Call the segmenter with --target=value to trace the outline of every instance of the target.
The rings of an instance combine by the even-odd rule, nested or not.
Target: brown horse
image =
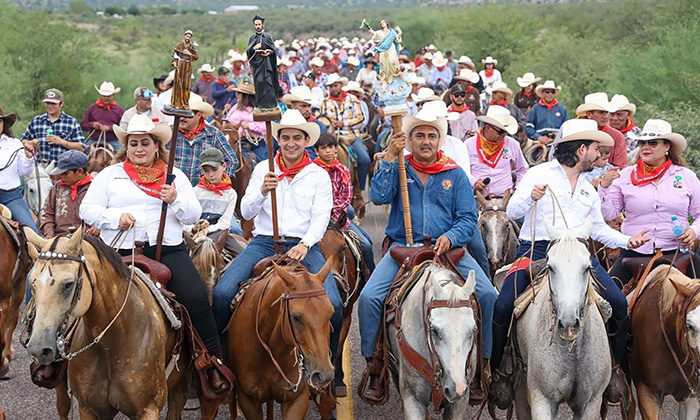
[[[228,139],[229,143],[234,150],[238,161],[238,166],[235,173],[235,176],[232,182],[233,187],[237,194],[236,210],[236,214],[241,221],[241,226],[245,238],[248,239],[252,238],[253,221],[244,220],[241,215],[240,206],[241,200],[249,183],[254,167],[258,162],[255,153],[246,153],[242,150],[241,143],[241,139],[238,133],[238,125],[226,122],[221,126],[221,130]]]
[[[130,279],[130,274],[117,253],[96,237],[84,236],[82,226],[70,237],[58,237],[50,240],[42,238],[29,229],[25,229],[28,240],[41,251],[30,278],[36,309],[27,348],[31,356],[41,365],[47,365],[60,358],[68,360],[68,379],[71,390],[78,403],[78,408],[81,419],[113,418],[119,411],[132,419],[156,420],[167,399],[168,407],[167,419],[179,419],[190,387],[192,370],[189,352],[186,345],[181,347],[179,357],[172,356],[177,340],[177,332],[171,329],[163,312],[147,287],[136,279]],[[67,419],[71,405],[65,380],[57,390],[57,407],[61,419]],[[70,348],[63,348],[64,337],[68,337]]]

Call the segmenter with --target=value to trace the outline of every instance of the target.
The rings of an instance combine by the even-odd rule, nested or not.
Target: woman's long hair
[[[123,145],[123,146],[115,155],[111,163],[114,164],[124,162],[127,158],[127,152],[129,139],[129,135],[127,135],[126,140]],[[168,158],[168,152],[166,149],[164,144],[156,139],[153,135],[149,135],[154,142],[158,145],[158,151],[155,158],[161,160],[167,164]]]
[[[249,107],[254,107],[254,96],[246,93],[241,93],[241,99],[236,105],[238,110],[244,110]]]

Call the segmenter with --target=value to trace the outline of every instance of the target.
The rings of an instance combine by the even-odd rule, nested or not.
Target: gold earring
[[[159,159],[160,155],[159,156],[159,151],[157,151],[156,154],[156,160]]]

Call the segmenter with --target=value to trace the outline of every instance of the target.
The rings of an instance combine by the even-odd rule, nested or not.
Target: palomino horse
[[[547,254],[547,278],[542,279],[548,286],[543,285],[528,308],[517,322],[517,344],[525,369],[523,377],[516,389],[516,413],[519,420],[535,419],[540,420],[555,419],[560,403],[565,402],[573,409],[574,419],[594,420],[599,417],[605,390],[611,376],[611,360],[604,320],[596,306],[592,281],[590,257],[586,244],[580,238],[588,238],[592,225],[591,217],[579,231],[557,230],[545,219],[545,227],[552,241]]]
[[[491,278],[495,278],[496,271],[503,266],[511,263],[515,260],[518,243],[519,227],[513,220],[509,218],[506,212],[507,205],[511,194],[508,189],[502,199],[494,198],[486,199],[477,191],[476,196],[479,213],[478,226],[484,241],[491,272]]]
[[[88,173],[94,176],[107,166],[109,166],[115,154],[114,148],[110,144],[97,142],[87,147],[86,151],[88,154]]]
[[[213,290],[218,282],[226,264],[222,253],[226,244],[227,236],[226,232],[220,235],[216,242],[207,236],[202,237],[200,242],[196,242],[189,233],[184,232],[184,236],[186,244],[190,252],[190,256],[200,276],[207,287],[210,304],[211,303]]]
[[[129,273],[120,256],[97,237],[83,236],[82,226],[70,237],[58,237],[50,240],[42,238],[29,229],[25,229],[28,240],[41,250],[30,279],[36,309],[27,348],[32,358],[42,365],[48,365],[57,360],[68,360],[68,379],[72,393],[78,402],[78,408],[81,419],[113,418],[119,411],[132,419],[148,420],[157,419],[167,400],[168,406],[167,419],[179,419],[188,395],[192,370],[187,346],[182,346],[179,359],[172,354],[177,341],[177,332],[171,329],[161,308],[147,287],[136,279],[130,279]],[[61,420],[68,418],[71,403],[65,381],[57,390],[57,406]]]
[[[38,164],[38,176],[39,182],[37,185],[37,170],[32,171],[25,179],[26,186],[24,192],[24,198],[30,209],[36,216],[39,221],[41,221],[43,210],[44,202],[50,191],[53,186],[53,182],[42,166]]]
[[[258,162],[255,154],[251,152],[245,152],[242,150],[241,141],[238,131],[238,125],[226,122],[222,125],[221,130],[227,138],[237,157],[238,163],[232,185],[237,194],[236,210],[236,214],[241,221],[241,226],[245,238],[248,239],[252,238],[253,221],[244,220],[241,215],[240,206],[241,200],[249,183],[252,172],[255,166]]]
[[[685,420],[696,419],[700,411],[700,402],[698,398],[700,355],[700,280],[688,278],[678,270],[667,265],[660,265],[648,274],[643,290],[631,310],[631,327],[634,332],[631,356],[631,375],[636,388],[640,413],[644,420],[659,419],[660,409],[666,395],[671,395],[679,404],[678,419]]]

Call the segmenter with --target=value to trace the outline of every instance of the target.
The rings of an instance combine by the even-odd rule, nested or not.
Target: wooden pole
[[[173,174],[175,152],[176,152],[178,129],[181,116],[176,114],[174,116],[174,120],[171,137],[166,178],[166,184],[171,185],[175,178]],[[163,239],[166,219],[167,215],[168,204],[164,200],[162,204],[160,220],[157,237],[155,260],[160,262],[162,254]]]
[[[404,151],[400,150],[398,156],[398,163],[400,187],[405,228],[406,244],[411,246],[413,243],[413,237],[409,197],[407,186],[407,180],[405,162]],[[400,115],[391,115],[392,122],[392,126],[394,133],[401,131],[402,127],[402,116]]]
[[[266,125],[266,131],[265,138],[268,154],[268,162],[269,172],[275,172],[274,165],[274,152],[271,122],[281,118],[281,112],[278,108],[276,111],[272,111],[258,112],[256,109],[253,113],[253,117],[254,121],[264,121]],[[274,188],[270,193],[272,215],[273,233],[273,237],[275,245],[275,253],[279,256],[281,253],[279,248],[280,244],[280,239],[278,221],[278,213],[276,195],[276,191]],[[283,254],[284,248],[281,249]]]

